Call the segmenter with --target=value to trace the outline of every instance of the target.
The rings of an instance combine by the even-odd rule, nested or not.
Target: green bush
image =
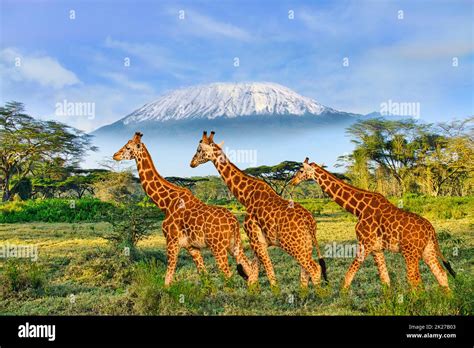
[[[124,204],[119,208],[112,210],[104,219],[112,225],[112,232],[105,233],[101,236],[111,242],[113,246],[117,249],[129,248],[130,256],[135,259],[138,256],[136,246],[138,242],[151,234],[154,230],[158,229],[158,221],[163,219],[163,213],[158,210],[155,206],[145,206],[137,204]]]
[[[94,222],[101,221],[103,216],[114,207],[111,203],[101,201],[97,199],[87,198],[82,199],[44,199],[8,202],[0,204],[0,223],[31,222]]]
[[[474,200],[472,196],[462,197],[451,197],[443,196],[437,197],[419,196],[411,194],[410,195],[406,195],[401,198],[391,199],[392,203],[396,204],[403,203],[402,209],[419,214],[427,218],[442,219],[460,219],[467,216],[470,212],[474,211]]]
[[[131,297],[133,298],[133,306],[136,313],[144,315],[191,314],[197,312],[207,294],[207,289],[190,282],[185,281],[175,280],[170,287],[164,287],[164,280],[166,269],[165,265],[160,264],[154,259],[149,261],[142,261],[136,264],[134,275],[135,275],[130,288]]]
[[[35,293],[40,293],[44,290],[44,286],[46,282],[46,277],[44,269],[35,262],[28,262],[26,263],[16,259],[7,261],[3,266],[3,271],[0,275],[0,293],[1,297],[8,297],[14,294],[24,291],[31,291]]]

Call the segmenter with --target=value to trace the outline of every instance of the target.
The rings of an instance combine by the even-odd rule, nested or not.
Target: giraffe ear
[[[222,149],[223,145],[224,145],[224,141],[223,141],[217,145],[218,147]]]

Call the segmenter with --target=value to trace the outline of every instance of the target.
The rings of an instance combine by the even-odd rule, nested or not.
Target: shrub
[[[136,204],[127,204],[110,211],[106,218],[106,219],[112,226],[112,232],[107,233],[102,235],[102,237],[108,240],[118,249],[122,249],[128,247],[132,258],[136,258],[136,246],[139,241],[145,238],[152,233],[152,231],[158,228],[158,221],[163,218],[163,214],[155,206],[149,207]]]
[[[21,201],[8,202],[0,204],[0,223],[31,222],[96,222],[101,220],[103,215],[112,209],[113,205],[110,203],[91,198],[85,198],[76,200],[66,199],[44,199]]]
[[[135,276],[130,289],[131,296],[133,300],[134,311],[139,314],[149,315],[184,314],[189,314],[196,313],[206,296],[206,290],[199,286],[191,282],[175,280],[170,287],[164,287],[164,278],[166,270],[165,265],[156,263],[156,260],[138,262],[134,272]]]
[[[25,291],[31,291],[35,293],[42,293],[46,282],[46,276],[43,268],[35,262],[29,262],[25,263],[20,260],[11,260],[5,262],[3,271],[0,277],[0,293],[3,297],[7,297],[13,294]]]
[[[444,219],[459,219],[467,216],[470,212],[474,211],[474,199],[471,197],[436,197],[418,196],[411,194],[403,196],[401,199],[391,199],[392,203],[397,205],[400,200],[403,205],[403,209],[419,214],[427,218]]]

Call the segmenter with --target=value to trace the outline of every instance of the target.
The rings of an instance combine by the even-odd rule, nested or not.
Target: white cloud
[[[177,79],[182,80],[188,79],[189,74],[199,74],[200,70],[187,62],[182,62],[166,49],[158,45],[149,43],[135,43],[121,40],[117,40],[107,36],[105,43],[106,48],[111,48],[119,50],[128,55],[131,60],[131,67],[135,64],[133,60],[137,58],[150,67],[159,71],[170,75]]]
[[[248,32],[240,28],[229,23],[220,22],[210,17],[206,16],[194,11],[187,11],[188,13],[187,18],[193,27],[191,33],[198,35],[208,34],[221,36],[233,39],[244,41],[251,41],[252,37]]]
[[[127,75],[119,73],[111,72],[107,72],[100,74],[104,77],[116,83],[117,84],[127,88],[130,89],[143,92],[150,93],[154,93],[154,91],[153,87],[146,83],[134,81],[129,79]]]
[[[26,55],[22,54],[13,48],[5,48],[0,53],[0,63],[1,67],[0,71],[3,79],[7,79],[17,81],[29,81],[38,83],[42,86],[52,87],[58,89],[67,86],[78,84],[80,81],[76,75],[71,71],[65,68],[55,59],[49,56],[43,55]]]

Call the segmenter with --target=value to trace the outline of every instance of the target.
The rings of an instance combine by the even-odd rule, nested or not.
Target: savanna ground
[[[134,314],[153,315],[473,315],[474,263],[474,222],[472,216],[472,198],[465,213],[448,215],[435,212],[430,218],[437,231],[442,251],[457,273],[456,279],[449,278],[452,294],[448,296],[442,292],[425,264],[420,262],[425,291],[411,292],[407,286],[404,261],[400,254],[386,253],[386,260],[392,282],[391,290],[382,288],[372,256],[367,259],[356,276],[348,294],[341,293],[340,287],[346,271],[352,261],[352,257],[326,257],[330,283],[317,290],[313,288],[306,294],[301,292],[299,286],[299,268],[294,260],[277,248],[269,249],[280,287],[279,295],[271,292],[264,270],[260,267],[259,290],[250,294],[243,280],[235,273],[230,282],[220,276],[211,253],[203,251],[209,275],[203,278],[198,275],[192,259],[185,251],[181,251],[174,284],[168,288],[163,287],[166,259],[165,240],[159,228],[138,244],[138,253],[133,260],[123,250],[114,248],[101,236],[112,228],[106,223],[28,223],[0,224],[0,244],[22,245],[33,244],[38,246],[38,261],[11,258],[0,260],[0,315],[130,315]],[[318,224],[318,238],[323,254],[328,245],[353,245],[355,241],[355,218],[335,207],[333,203],[318,205],[317,209],[311,209],[313,202],[304,202],[315,214]],[[243,229],[242,234],[247,255],[252,255]],[[241,221],[244,213],[234,210]],[[229,257],[231,266],[235,271],[235,261]]]

